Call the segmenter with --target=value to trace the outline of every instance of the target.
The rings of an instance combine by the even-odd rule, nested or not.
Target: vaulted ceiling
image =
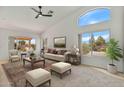
[[[81,7],[73,6],[44,6],[43,8],[43,12],[46,13],[49,11],[47,10],[53,10],[54,12],[53,17],[44,17],[42,16],[37,19],[35,19],[35,16],[38,14],[36,13],[32,10],[31,9],[32,7],[38,9],[38,7],[34,6],[0,6],[0,28],[15,30],[20,30],[18,29],[32,32],[40,33],[46,30],[54,25],[60,21],[64,18],[68,16],[72,13],[79,9]]]

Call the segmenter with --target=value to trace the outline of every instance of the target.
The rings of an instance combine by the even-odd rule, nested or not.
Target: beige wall
[[[79,27],[77,24],[77,20],[79,16],[83,14],[85,12],[99,7],[81,7],[83,8],[79,10],[73,14],[70,15],[61,21],[57,23],[57,24],[50,28],[42,34],[42,38],[47,38],[48,40],[48,46],[49,48],[53,48],[53,38],[56,37],[66,36],[67,44],[67,49],[70,49],[72,46],[77,45],[78,47],[78,34],[85,32],[99,31],[105,29],[110,29],[111,33],[111,37],[114,38],[119,41],[120,46],[123,48],[123,43],[124,45],[123,38],[123,24],[124,12],[123,7],[105,7],[111,9],[111,18],[112,18],[110,22],[106,22],[99,24],[83,27]],[[106,68],[107,64],[111,61],[107,58],[102,56],[89,56],[91,57],[86,56],[82,56],[82,64],[87,64],[96,66],[104,68]],[[118,70],[120,71],[124,71],[124,67],[123,60],[120,60],[122,61],[116,63],[118,66]]]

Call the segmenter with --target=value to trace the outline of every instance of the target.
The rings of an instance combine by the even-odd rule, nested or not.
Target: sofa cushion
[[[67,50],[66,50],[61,50],[61,54],[64,55],[66,51],[67,53]]]
[[[61,51],[59,49],[57,52],[58,55],[61,55]]]
[[[57,53],[56,49],[49,49],[48,48],[47,53],[56,54],[57,54]]]
[[[53,49],[51,53],[53,54],[57,54],[57,53],[56,49]]]
[[[62,55],[66,54],[64,53],[68,51],[66,50],[58,50],[57,54]]]
[[[51,51],[51,49],[47,49],[47,53],[50,53]]]
[[[64,61],[64,57],[65,59],[64,55],[53,54],[49,53],[45,53],[44,56],[46,58],[58,61]]]

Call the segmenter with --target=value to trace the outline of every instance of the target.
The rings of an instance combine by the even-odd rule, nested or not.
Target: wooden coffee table
[[[27,57],[23,59],[23,65],[25,68],[25,62],[27,62],[31,63],[31,68],[33,69],[34,68],[34,64],[39,62],[43,62],[43,68],[45,68],[45,59],[43,58],[39,58],[41,57],[34,59],[31,60],[29,57]]]

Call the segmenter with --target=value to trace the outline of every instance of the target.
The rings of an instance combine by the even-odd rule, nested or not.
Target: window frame
[[[112,17],[112,15],[110,13],[110,20],[105,21],[93,24],[90,24],[82,26],[79,25],[79,19],[82,15],[83,16],[89,12],[92,11],[99,9],[106,9],[110,10],[111,13],[111,10],[111,8],[107,7],[99,7],[91,9],[90,9],[86,11],[79,16],[78,15],[77,22],[78,27],[87,27],[93,25],[97,25],[103,23],[105,23],[111,21]]]
[[[108,30],[109,32],[109,41],[111,37],[111,29],[109,28],[107,29],[101,29],[94,31],[92,31],[84,32],[80,34],[81,36],[86,33],[91,33],[91,35],[95,32],[100,32]],[[84,55],[83,53],[81,43],[82,45],[82,36],[80,39],[80,45],[81,55],[84,56],[89,56],[89,55]],[[90,54],[91,57],[92,56],[99,56],[101,55],[96,55]],[[93,51],[92,49],[91,51]],[[103,54],[103,56],[104,56],[104,55]]]
[[[33,37],[32,36],[32,41],[34,38],[35,42],[34,46],[35,44],[35,47],[33,51],[36,51],[37,49],[37,39]],[[28,40],[20,40],[16,39],[15,38],[14,43],[17,43],[20,41],[30,41]],[[17,41],[18,42],[16,42],[16,41]],[[31,44],[32,44],[32,43],[31,42]],[[16,49],[16,48],[15,47],[15,49]],[[17,50],[18,50],[18,49],[17,48]]]

